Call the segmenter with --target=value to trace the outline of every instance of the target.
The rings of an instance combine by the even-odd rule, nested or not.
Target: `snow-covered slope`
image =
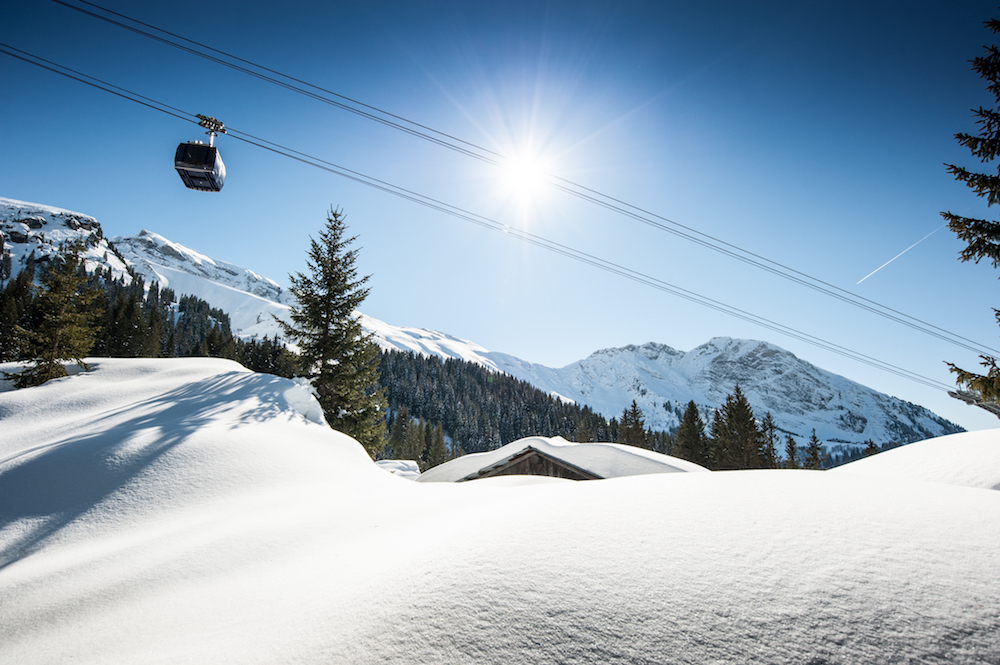
[[[379,471],[356,442],[310,419],[308,401],[293,382],[245,371],[227,360],[201,359],[92,360],[93,371],[21,391],[0,392],[0,663],[80,663],[540,663],[994,663],[1000,661],[1000,547],[1000,492],[892,477],[811,471],[752,471],[657,474],[608,480],[511,485],[487,482],[419,484]]]
[[[891,478],[920,480],[987,489],[1000,490],[1000,430],[983,430],[974,432],[966,432],[932,439],[897,448],[838,467],[835,471],[846,473],[858,473]]]
[[[920,406],[891,397],[821,369],[770,343],[719,337],[686,353],[656,343],[597,351],[587,358],[558,369],[533,363],[439,332],[393,325],[362,315],[363,327],[374,335],[381,347],[469,361],[528,382],[549,393],[586,405],[609,418],[620,415],[633,399],[642,407],[647,426],[660,430],[675,427],[686,404],[693,400],[701,409],[706,423],[738,382],[758,416],[770,410],[780,430],[793,434],[803,444],[813,428],[827,447],[860,448],[869,438],[879,444],[909,442],[957,432],[962,429]],[[145,230],[138,235],[113,238],[113,246],[136,272],[180,294],[192,294],[229,313],[234,334],[245,337],[275,336],[280,330],[271,315],[287,320],[290,294],[276,283],[242,267],[219,261]],[[23,202],[0,199],[0,219],[35,216],[39,225],[34,234],[63,238],[73,223],[64,220],[85,217]],[[21,256],[37,241],[15,242],[6,233],[8,245],[16,247]],[[100,235],[98,222],[87,217],[86,226]],[[112,252],[108,261],[118,261]]]

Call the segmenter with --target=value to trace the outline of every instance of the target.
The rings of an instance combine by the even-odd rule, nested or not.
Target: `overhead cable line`
[[[567,194],[676,236],[886,319],[980,355],[1000,355],[1000,351],[847,290],[773,260],[640,207],[555,175],[546,173],[548,184]],[[135,24],[130,25],[61,0],[51,0],[55,3],[205,59],[379,123],[481,161],[501,168],[509,163],[509,158],[497,152],[351,98],[130,17],[85,0],[78,2]],[[218,55],[212,55],[135,27],[142,26]]]
[[[229,137],[298,161],[375,189],[494,231],[501,232],[521,241],[731,316],[749,322],[878,369],[935,389],[949,391],[951,386],[802,331],[705,296],[619,264],[576,249],[410,190],[233,128],[227,127]],[[198,116],[36,56],[0,42],[0,52],[15,58],[169,115],[197,124]]]

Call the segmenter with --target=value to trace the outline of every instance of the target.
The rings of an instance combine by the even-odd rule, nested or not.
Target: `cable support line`
[[[614,262],[609,261],[562,244],[421,194],[230,127],[228,127],[228,136],[378,190],[494,231],[501,232],[521,241],[717,311],[760,326],[881,370],[933,388],[948,391],[951,386],[810,334],[707,297]],[[178,118],[194,123],[197,116],[125,89],[39,58],[45,65],[4,49],[12,49],[31,57],[37,57],[1,43],[0,51],[26,62]]]
[[[202,52],[118,21],[67,3],[62,0],[50,0],[55,3],[188,53],[208,60],[258,79],[338,108],[477,159],[497,165],[500,163],[485,158],[471,150],[461,148],[442,139],[346,104],[254,70]],[[83,0],[79,1],[128,20],[240,62],[325,93],[409,124],[445,137],[450,140],[462,143],[466,142],[395,115],[349,98],[329,90],[316,86],[236,56],[139,21]]]
[[[553,174],[547,174],[548,184],[565,193],[684,239],[858,308],[980,355],[1000,355],[1000,351],[832,284],[760,255],[642,208]],[[60,0],[51,0],[58,4],[138,34],[349,112],[494,166],[503,167],[511,160],[500,153],[332,91],[108,9],[87,0],[76,0],[83,4],[282,78],[324,94],[317,93],[233,63]],[[322,95],[330,95],[361,107],[355,108]]]
[[[948,385],[823,339],[713,299],[646,274],[489,218],[324,160],[240,131],[229,128],[232,137],[330,172],[390,194],[492,230],[504,233],[522,241],[605,271],[780,333],[868,365],[923,384],[929,387],[947,391],[953,388]]]
[[[77,81],[120,97],[190,122],[197,124],[198,120],[178,109],[126,90],[82,73],[44,59],[3,43],[0,43],[0,52],[38,67]]]

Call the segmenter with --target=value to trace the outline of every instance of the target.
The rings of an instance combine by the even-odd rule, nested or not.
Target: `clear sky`
[[[994,3],[821,2],[519,2],[352,2],[220,0],[199,14],[191,3],[101,0],[98,5],[415,122],[507,157],[533,160],[532,167],[639,207],[664,227],[670,220],[983,345],[1000,349],[992,306],[999,306],[995,268],[958,262],[961,245],[942,224],[940,210],[988,217],[985,206],[945,172],[944,162],[976,165],[952,134],[975,129],[970,109],[995,103],[968,64],[993,37],[981,23],[999,13]],[[221,194],[186,191],[172,167],[173,149],[182,141],[205,138],[193,124],[0,54],[0,196],[67,208],[98,217],[107,236],[135,234],[144,229],[287,284],[287,274],[303,270],[308,237],[317,233],[330,206],[342,207],[360,249],[359,270],[372,275],[365,313],[393,324],[436,329],[535,362],[559,368],[599,349],[654,341],[687,351],[717,335],[768,340],[821,367],[929,408],[970,429],[998,426],[996,418],[928,387],[743,320],[225,136],[218,141],[229,171]],[[438,200],[952,386],[945,360],[976,369],[978,354],[855,307],[531,179],[518,184],[502,169],[44,0],[7,0],[0,5],[0,42],[188,112],[216,116],[228,126]]]

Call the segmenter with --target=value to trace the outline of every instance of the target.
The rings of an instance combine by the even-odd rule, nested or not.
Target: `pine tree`
[[[759,455],[761,468],[772,469],[778,468],[776,447],[778,436],[777,426],[771,413],[767,412],[761,421],[760,426],[760,442],[761,440]]]
[[[809,469],[818,470],[822,470],[822,449],[818,438],[815,429],[813,429],[806,450],[805,468]]]
[[[708,454],[708,441],[705,431],[705,426],[698,409],[694,401],[690,401],[687,406],[682,416],[681,421],[675,436],[673,455],[706,467],[709,465]]]
[[[798,458],[798,454],[797,443],[791,434],[787,434],[785,445],[785,454],[786,458],[784,464],[784,468],[789,469],[797,469],[801,468]]]
[[[636,400],[633,400],[630,406],[623,411],[618,429],[618,443],[644,448],[649,448],[646,434],[644,417],[642,411],[638,406]]]
[[[34,269],[26,267],[20,271],[16,277],[8,282],[6,286],[0,293],[0,362],[11,361],[22,359],[27,338],[27,330],[34,327],[29,321],[34,315],[34,291],[32,283],[34,276]]]
[[[439,423],[434,426],[431,436],[431,442],[427,452],[427,468],[431,468],[443,463],[448,460],[448,452],[445,441],[442,425]]]
[[[978,262],[984,258],[989,259],[995,268],[1000,267],[1000,222],[987,220],[968,218],[949,212],[942,212],[950,228],[966,246],[960,253],[960,260]],[[984,164],[1000,156],[1000,110],[980,108],[972,113],[979,128],[979,134],[959,133],[954,136],[961,145],[969,149],[972,155]],[[996,408],[1000,399],[1000,367],[995,357],[981,355],[981,364],[986,370],[985,375],[962,369],[948,362],[951,372],[956,373],[958,385],[978,394],[979,399]],[[978,197],[985,197],[989,206],[1000,204],[1000,165],[995,173],[977,173],[956,165],[947,165],[948,171],[959,181],[964,182]],[[1000,50],[996,45],[985,46],[985,54],[973,60],[973,70],[988,82],[987,88],[1000,105]],[[985,24],[993,34],[1000,32],[1000,21],[992,19]],[[998,323],[1000,323],[1000,310],[994,309]]]
[[[712,428],[713,445],[712,452],[714,469],[745,469],[760,468],[760,433],[752,409],[737,383],[733,393],[727,396],[726,403],[716,413]]]
[[[80,255],[82,247],[79,243],[70,246],[59,261],[41,276],[42,289],[35,302],[40,318],[38,326],[26,335],[27,356],[32,359],[33,365],[12,376],[17,387],[25,387],[39,385],[49,380],[67,375],[63,361],[75,361],[81,368],[88,369],[83,359],[92,350],[97,330],[95,321],[100,314],[101,291],[83,288],[87,278]]]
[[[864,457],[869,457],[876,454],[880,452],[878,447],[871,438],[869,439],[863,451]]]
[[[358,279],[356,268],[357,249],[348,249],[356,237],[345,237],[346,227],[344,213],[331,208],[324,231],[319,232],[319,241],[311,239],[307,263],[309,274],[290,275],[290,290],[298,303],[290,309],[291,324],[278,321],[285,335],[300,347],[300,372],[310,379],[317,392],[328,423],[334,428],[356,438],[372,456],[384,445],[386,402],[383,389],[379,388],[379,349],[370,335],[363,332],[357,309],[368,295],[367,276]]]

